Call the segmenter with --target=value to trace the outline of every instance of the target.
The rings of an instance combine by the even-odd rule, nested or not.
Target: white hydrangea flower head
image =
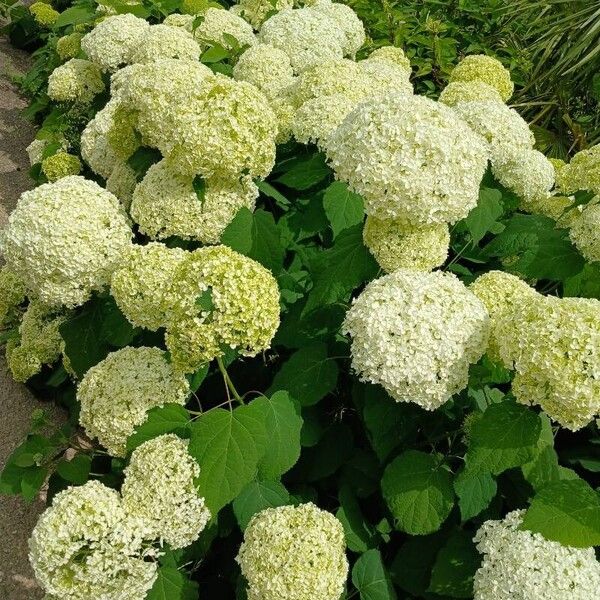
[[[239,58],[233,69],[233,78],[239,81],[245,81],[254,85],[270,98],[272,98],[286,88],[294,84],[295,78],[288,56],[283,51],[268,44],[257,44],[247,49]]]
[[[172,27],[182,28],[186,30],[191,33],[193,32],[193,26],[196,16],[191,14],[186,14],[172,13],[167,15],[163,21],[163,25],[166,25]]]
[[[202,21],[195,31],[194,36],[199,43],[205,47],[214,44],[218,44],[227,49],[231,49],[233,44],[224,37],[224,33],[234,37],[237,41],[240,47],[246,46],[252,46],[256,44],[257,40],[252,27],[249,23],[239,16],[230,11],[211,7],[204,13],[204,17]]]
[[[294,97],[294,85],[283,89],[277,94],[270,99],[271,104],[277,123],[277,132],[276,143],[281,144],[286,143],[292,137],[292,126],[297,108]]]
[[[195,541],[208,522],[211,516],[203,497],[199,496],[195,482],[200,472],[200,467],[188,452],[188,442],[173,434],[168,434],[156,437],[144,443],[133,452],[129,464],[125,470],[125,480],[122,487],[123,505],[127,515],[143,519],[156,538],[169,544],[172,549],[184,548]]]
[[[528,405],[538,405],[555,421],[565,428],[576,431],[590,423],[600,413],[600,300],[584,298],[559,298],[551,296],[538,298],[535,302],[524,303],[513,315],[513,334],[507,336],[503,342],[511,349],[505,352],[511,358],[516,372],[512,385],[512,391],[518,401]]]
[[[41,162],[43,157],[43,152],[48,144],[48,140],[42,139],[34,139],[26,148],[29,160],[31,166]]]
[[[391,62],[403,68],[407,73],[409,77],[412,72],[412,68],[409,60],[402,49],[394,46],[383,46],[376,49],[370,54],[366,60],[382,60]]]
[[[600,567],[593,548],[578,548],[566,547],[557,542],[546,540],[541,534],[519,529],[523,519],[524,511],[518,510],[510,513],[501,521],[488,520],[480,527],[474,539],[480,552],[483,556],[483,561],[474,578],[474,600],[564,600],[568,598],[575,600],[590,600],[596,597],[600,584]]]
[[[248,600],[338,600],[344,589],[348,573],[348,562],[345,554],[346,546],[342,524],[335,516],[310,502],[296,506],[284,506],[262,510],[253,516],[244,533],[244,539],[236,559],[248,584]]]
[[[477,203],[480,183],[487,165],[487,150],[484,144],[450,108],[423,97],[398,94],[387,94],[364,102],[351,112],[329,139],[326,151],[337,178],[347,182],[353,190],[364,197],[366,213],[381,219],[402,219],[414,224],[451,223],[465,217]]]
[[[88,58],[106,71],[113,72],[125,64],[129,63],[131,54],[139,45],[143,36],[151,26],[147,21],[128,13],[108,17],[99,22],[94,29],[85,35],[81,41],[81,46]]]
[[[56,68],[50,75],[48,79],[48,96],[53,100],[60,102],[70,102],[87,103],[104,90],[104,85],[101,72],[97,65],[87,60],[73,58]]]
[[[587,205],[578,217],[574,221],[569,232],[571,240],[585,258],[590,262],[600,261],[600,203],[595,203]]]
[[[349,6],[329,0],[318,0],[311,4],[311,8],[316,11],[321,12],[335,21],[345,34],[346,41],[343,47],[343,51],[344,55],[354,57],[366,41],[366,35],[364,25],[354,10]]]
[[[366,220],[363,232],[363,238],[365,245],[371,252],[382,269],[388,273],[400,268],[413,269],[421,271],[430,271],[442,265],[447,259],[450,240],[449,228],[446,223],[414,226],[401,220],[381,220],[369,215]]]
[[[176,27],[171,27],[167,25],[158,24],[150,26],[145,32],[140,40],[139,45],[132,50],[130,58],[130,63],[145,63],[152,62],[158,59],[165,59],[198,60],[200,55],[200,47],[191,33],[182,28]]]
[[[127,319],[136,327],[142,327],[154,331],[167,325],[167,309],[172,303],[169,296],[171,282],[177,267],[187,254],[184,250],[177,248],[169,248],[163,244],[156,242],[151,242],[143,246],[133,245],[113,274],[111,282],[111,292],[117,304]]]
[[[516,309],[526,303],[535,302],[539,296],[535,290],[517,276],[501,271],[493,270],[478,277],[469,287],[470,291],[474,293],[485,306],[490,317],[490,334],[487,354],[494,360],[511,366],[513,359],[512,348],[510,344],[506,344],[506,340],[512,337],[511,332],[516,328],[513,316]]]
[[[54,498],[52,504],[40,517],[29,540],[30,560],[37,580],[49,595],[64,600],[108,600],[118,598],[122,600],[143,600],[157,577],[157,562],[145,562],[143,547],[135,543],[137,536],[132,535],[118,493],[97,481],[89,481],[82,486],[69,488],[58,493]],[[130,542],[124,544],[122,539],[128,537]]]
[[[461,118],[465,120],[473,130],[485,139],[490,144],[490,152],[492,160],[497,156],[513,152],[519,149],[524,150],[533,149],[535,141],[534,136],[525,120],[514,110],[502,103],[489,100],[485,101],[459,102],[454,108]]]
[[[439,102],[451,107],[453,107],[462,102],[483,101],[491,101],[500,103],[504,102],[498,90],[494,87],[480,80],[474,80],[472,81],[454,81],[448,84],[442,91],[439,97]]]
[[[106,181],[106,189],[117,197],[126,210],[130,207],[134,190],[137,184],[136,173],[126,162],[119,162],[114,168]]]
[[[6,346],[6,359],[14,379],[20,382],[24,382],[40,371],[44,365],[51,365],[59,359],[63,346],[63,341],[58,328],[67,319],[64,311],[50,308],[36,300],[31,300],[24,314],[18,329],[19,336],[8,340]]]
[[[294,0],[277,0],[273,2],[270,0],[239,0],[239,2],[230,8],[230,11],[242,18],[252,25],[255,30],[259,30],[263,23],[273,11],[279,11],[293,8],[294,4]]]
[[[108,451],[111,456],[126,457],[126,444],[128,437],[134,433],[135,429],[145,422],[149,409],[169,403],[184,405],[190,392],[187,380],[183,374],[175,372],[166,358],[164,350],[154,347],[126,347],[110,354],[106,358],[88,370],[79,385],[77,392],[77,398],[81,405],[80,416],[80,423],[90,438],[96,438]]]
[[[106,104],[104,108],[97,112],[93,119],[86,126],[81,135],[80,145],[81,149],[81,156],[91,169],[95,173],[106,179],[108,178],[120,162],[117,152],[112,147],[108,139],[109,132],[114,128],[115,124],[114,118],[119,105],[119,101],[113,98]]]
[[[401,65],[387,60],[368,59],[358,63],[360,70],[370,79],[372,92],[383,94],[388,92],[392,93],[409,95],[413,93],[412,85],[409,80],[410,72],[406,71]]]
[[[165,154],[174,168],[188,175],[201,175],[205,178],[219,177],[238,178],[242,173],[255,177],[266,177],[273,167],[275,160],[275,142],[278,132],[278,124],[268,99],[260,90],[251,84],[217,74],[212,80],[206,81],[192,110],[180,114],[175,127],[170,133],[173,146],[171,152]]]
[[[397,402],[415,402],[428,411],[438,408],[467,385],[470,364],[477,362],[484,353],[488,342],[489,318],[484,304],[452,274],[438,271],[427,273],[406,269],[399,269],[370,283],[355,301],[346,315],[342,331],[352,337],[352,367],[362,380],[382,385]]]
[[[117,198],[94,182],[79,176],[69,176],[51,184],[44,184],[22,195],[0,238],[3,254],[8,265],[26,284],[29,289],[43,302],[53,306],[63,305],[73,307],[83,303],[90,297],[92,290],[101,290],[108,282],[112,272],[131,243],[132,233],[128,220]]]
[[[492,160],[492,171],[497,180],[505,187],[514,192],[521,200],[521,206],[525,208],[549,196],[555,180],[555,172],[552,164],[540,151],[529,149],[519,149],[506,153],[498,153]]]
[[[199,96],[203,93],[205,81],[214,77],[209,68],[198,62],[173,59],[162,59],[143,65],[134,65],[127,70],[127,77],[121,77],[117,80],[118,86],[118,94],[122,104],[135,112],[137,119],[136,128],[144,139],[145,145],[158,148],[164,154],[169,153],[173,145],[173,132],[180,123],[184,114],[195,111]],[[113,89],[116,83],[113,77]]]
[[[557,175],[557,182],[563,192],[567,194],[571,194],[580,190],[585,190],[593,192],[600,195],[600,143],[590,148],[581,151],[574,155],[570,162],[558,170]]]
[[[176,269],[170,294],[172,301],[170,321],[167,327],[166,342],[175,367],[186,372],[193,372],[201,366],[215,358],[223,355],[225,346],[234,349],[244,356],[254,356],[268,348],[279,325],[280,310],[278,285],[271,272],[257,262],[234,251],[225,246],[203,247],[189,254]]]
[[[342,94],[333,94],[319,97],[307,101],[296,111],[292,125],[292,133],[297,141],[304,144],[314,143],[322,150],[326,149],[329,138],[346,117],[357,106],[357,101],[353,100]]]
[[[337,22],[327,15],[310,7],[296,9],[286,9],[269,18],[262,26],[259,36],[260,42],[270,44],[283,50],[288,56],[296,74],[326,61],[343,58],[345,49],[348,43],[346,35],[344,31]]]
[[[470,55],[462,59],[452,72],[450,82],[466,82],[481,81],[497,89],[501,96],[502,101],[506,102],[512,95],[514,90],[514,85],[511,79],[510,72],[495,58],[484,55]]]
[[[134,221],[139,224],[141,232],[153,239],[165,239],[173,236],[200,241],[209,244],[218,243],[222,233],[241,208],[246,207],[253,212],[259,192],[251,177],[245,176],[238,180],[216,177],[206,180],[200,197],[194,188],[194,177],[182,175],[175,171],[169,161],[163,160],[150,167],[144,178],[135,189],[131,206],[131,215]]]

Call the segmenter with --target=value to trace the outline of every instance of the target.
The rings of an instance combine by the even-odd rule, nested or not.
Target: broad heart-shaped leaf
[[[355,564],[352,570],[352,583],[359,592],[361,600],[396,600],[397,596],[382,560],[379,550],[375,549],[371,549],[361,555]]]
[[[574,479],[550,483],[538,491],[524,517],[521,529],[525,529],[540,533],[547,539],[559,542],[563,545],[581,548],[600,545],[600,495],[582,479]]]
[[[303,421],[294,402],[286,391],[277,391],[269,398],[264,396],[255,400],[250,404],[263,410],[263,422],[268,438],[264,454],[258,464],[259,475],[265,479],[274,479],[286,472],[297,462],[301,452],[300,437]]]
[[[285,251],[282,245],[280,231],[275,222],[272,214],[263,210],[258,210],[253,213],[245,207],[240,209],[234,218],[221,235],[221,242],[234,250],[243,254],[257,261],[277,275],[282,269]]]
[[[361,196],[350,191],[346,183],[337,181],[330,185],[324,193],[323,202],[324,209],[333,231],[334,238],[343,230],[355,225],[362,223],[364,218],[364,204]]]
[[[339,493],[340,507],[336,513],[336,516],[343,526],[347,545],[350,550],[356,552],[365,552],[372,547],[376,545],[374,533],[371,527],[366,522],[356,498],[349,486],[343,486]]]
[[[199,417],[191,426],[191,438],[188,451],[200,464],[199,488],[213,516],[224,506],[236,497],[239,493],[253,478],[256,473],[258,463],[264,450],[264,440],[265,432],[264,425],[249,406],[241,406],[232,411],[218,408],[209,411]]]
[[[146,596],[146,600],[197,600],[198,596],[198,584],[192,581],[183,573],[173,566],[161,566],[158,570],[157,578],[153,586]]]
[[[428,591],[443,596],[449,596],[455,598],[471,598],[473,594],[473,581],[474,575],[481,562],[481,557],[474,545],[471,535],[463,531],[456,531],[447,541],[438,554],[432,571],[430,585]]]
[[[292,189],[303,191],[315,186],[328,176],[332,172],[326,164],[325,155],[321,153],[316,153],[307,158],[303,157],[296,160],[285,173],[277,178],[276,181],[283,184]]]
[[[562,479],[561,474],[561,470],[558,463],[558,457],[554,448],[554,439],[550,419],[544,414],[540,413],[541,425],[541,432],[538,441],[535,454],[532,460],[522,465],[521,469],[526,480],[537,490],[552,482]]]
[[[127,450],[129,453],[143,443],[160,435],[171,433],[176,433],[183,437],[187,436],[190,428],[190,419],[189,414],[185,408],[178,404],[169,403],[160,407],[156,407],[148,411],[146,421],[136,429],[134,433],[127,439]]]
[[[61,477],[67,481],[76,485],[83,485],[88,479],[92,460],[90,456],[85,454],[77,454],[70,460],[62,459],[57,465],[56,470]]]
[[[487,507],[496,494],[497,490],[497,485],[495,480],[489,472],[481,471],[472,474],[468,469],[462,469],[454,481],[454,489],[459,500],[458,501],[462,520],[466,521],[477,515]]]
[[[449,514],[454,504],[454,494],[451,475],[444,467],[439,456],[430,455],[419,451],[409,450],[400,455],[386,467],[382,480],[382,492],[390,510],[396,521],[397,528],[413,535],[424,535],[438,530]]]
[[[492,188],[482,187],[479,194],[479,198],[477,206],[473,209],[465,219],[464,223],[471,236],[473,243],[478,244],[481,239],[490,231],[495,229],[498,225],[497,219],[503,214],[504,210],[502,203],[502,195],[500,191]]]
[[[522,465],[534,458],[541,431],[541,419],[537,414],[527,407],[508,401],[504,401],[490,405],[479,419],[473,424],[470,436],[469,448],[465,457],[467,469],[472,473],[481,472],[487,472],[497,475],[508,469]]]
[[[344,230],[336,239],[334,246],[321,253],[311,269],[314,284],[302,314],[307,314],[323,306],[348,299],[350,294],[355,288],[374,277],[379,269],[376,261],[364,245],[362,237],[362,223]]]
[[[246,528],[253,515],[267,508],[282,506],[290,504],[290,497],[285,487],[279,481],[253,481],[245,487],[233,502],[233,510],[239,525],[242,530]]]
[[[337,383],[338,369],[336,362],[327,358],[327,346],[323,343],[316,343],[309,346],[305,346],[290,356],[275,376],[272,384],[267,393],[268,396],[279,390],[289,390],[297,401],[303,406],[309,406],[315,404],[334,389]]]
[[[571,243],[567,230],[557,229],[555,221],[549,218],[539,215],[532,215],[514,214],[508,222],[505,229],[484,248],[484,256],[491,257],[510,257],[510,270],[531,279],[545,279],[555,281],[565,281],[583,269],[584,265],[584,260]]]

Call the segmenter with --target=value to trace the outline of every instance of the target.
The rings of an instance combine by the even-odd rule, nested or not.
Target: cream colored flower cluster
[[[248,600],[338,600],[343,592],[348,572],[348,563],[345,553],[345,537],[342,525],[332,514],[320,509],[312,503],[266,509],[254,515],[244,533],[244,541],[240,548],[237,560],[248,583]]]
[[[71,487],[57,494],[51,506],[41,515],[29,541],[31,562],[36,577],[48,595],[63,600],[143,600],[156,579],[158,564],[156,560],[164,543],[168,543],[172,549],[182,548],[196,540],[211,516],[194,483],[199,474],[199,467],[187,450],[188,442],[172,434],[157,437],[141,445],[133,452],[127,468],[121,494],[92,479],[81,487]]]
[[[469,55],[464,58],[454,69],[451,74],[450,83],[461,82],[466,83],[481,82],[487,84],[497,90],[501,97],[501,101],[507,102],[512,95],[514,90],[514,85],[511,79],[510,73],[497,59],[484,55]]]
[[[80,423],[90,438],[97,438],[112,456],[125,456],[127,438],[146,420],[149,409],[169,403],[184,405],[190,392],[187,380],[183,374],[175,372],[161,349],[153,347],[126,347],[108,355],[105,359],[88,370],[78,387],[77,398],[80,403]]]
[[[11,270],[24,281],[29,291],[47,305],[72,307],[85,303],[93,290],[100,290],[108,283],[112,272],[131,243],[132,233],[127,219],[115,197],[94,182],[78,176],[67,176],[54,183],[44,184],[22,195],[0,238],[3,256]]]
[[[286,9],[292,9],[294,6],[294,0],[275,0],[275,3],[271,0],[239,0],[238,3],[231,7],[230,11],[236,15],[240,16],[254,27],[258,31],[266,19],[275,11],[280,11]]]
[[[50,75],[48,81],[48,96],[53,100],[60,102],[72,102],[87,103],[104,90],[104,85],[100,68],[96,64],[84,59],[73,58],[55,69]]]
[[[440,272],[428,273],[405,269],[399,269],[370,283],[355,301],[346,315],[342,330],[351,337],[352,367],[362,380],[382,385],[397,402],[415,402],[427,410],[435,410],[467,385],[469,366],[479,360],[486,350],[489,330],[489,318],[483,303],[452,274]]]
[[[474,539],[478,549],[483,555],[483,561],[474,578],[474,600],[564,600],[568,598],[575,600],[590,600],[596,597],[600,584],[600,564],[597,560],[593,548],[582,549],[566,547],[556,542],[546,540],[541,534],[519,529],[523,518],[523,511],[518,510],[510,513],[501,521],[486,521],[479,529]]]
[[[169,544],[174,549],[186,547],[195,541],[210,519],[210,511],[206,508],[204,499],[198,495],[195,482],[199,475],[201,469],[187,451],[188,442],[171,433],[154,438],[143,444],[132,453],[131,460],[125,471],[125,480],[122,487],[123,506],[127,514],[143,522],[151,536]]]
[[[564,427],[575,431],[587,425],[600,411],[600,301],[595,299],[544,297],[515,277],[499,272],[490,272],[477,280],[471,287],[472,292],[486,305],[492,321],[490,353],[493,358],[500,358],[506,367],[515,371],[512,389],[517,401],[528,405],[538,405],[554,420]]]
[[[337,177],[347,182],[355,191],[364,197],[366,213],[381,219],[401,219],[416,225],[439,223],[453,223],[466,216],[477,203],[480,183],[487,165],[487,149],[481,140],[451,108],[423,97],[392,93],[367,100],[350,113],[328,140],[327,153]]]

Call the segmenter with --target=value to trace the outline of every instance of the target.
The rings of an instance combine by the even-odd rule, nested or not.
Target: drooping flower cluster
[[[414,269],[424,271],[430,271],[444,263],[447,258],[450,240],[449,228],[445,223],[428,225],[414,226],[400,220],[389,219],[381,220],[369,215],[366,221],[363,232],[363,239],[366,246],[371,252],[384,271],[391,272],[400,268]]]
[[[334,516],[311,503],[266,509],[254,515],[244,533],[244,541],[240,548],[237,560],[248,583],[248,598],[254,600],[337,600],[343,591],[348,571],[348,563],[345,553],[345,540],[343,526]]]
[[[132,453],[131,460],[125,471],[125,480],[122,487],[123,505],[127,514],[143,522],[151,536],[169,544],[172,549],[183,548],[195,541],[210,519],[210,512],[205,505],[204,498],[200,497],[196,488],[195,480],[199,475],[201,469],[187,451],[188,441],[181,439],[172,433],[154,438],[143,444]]]
[[[492,321],[492,343],[489,351],[492,357],[500,359],[506,367],[515,371],[512,390],[517,400],[523,404],[540,406],[548,415],[562,426],[575,431],[589,423],[600,411],[600,301],[586,298],[562,298],[542,296],[516,278],[505,273],[491,272],[476,281],[470,288],[486,305]]]
[[[467,385],[469,365],[476,362],[485,353],[489,331],[489,318],[483,303],[452,274],[439,272],[428,273],[404,269],[399,269],[370,283],[355,301],[346,316],[342,331],[351,337],[352,367],[362,380],[382,385],[394,399],[400,402],[414,402],[429,410],[437,408]]]
[[[125,456],[127,439],[137,427],[145,422],[148,409],[168,403],[185,404],[189,393],[189,385],[184,375],[175,372],[166,359],[164,351],[154,347],[127,347],[108,355],[105,359],[88,370],[78,387],[77,398],[80,403],[80,423],[90,438],[97,438],[112,456]]]
[[[597,560],[593,548],[582,549],[567,547],[553,541],[546,540],[541,534],[519,529],[523,518],[523,510],[510,512],[502,521],[486,521],[479,529],[474,539],[478,549],[483,555],[483,561],[474,578],[474,600],[564,600],[569,597],[575,600],[590,600],[595,597],[600,586],[600,564]]]
[[[138,524],[128,519],[118,493],[96,481],[89,481],[82,486],[69,488],[56,495],[51,506],[43,513],[34,529],[29,542],[30,550],[30,561],[37,579],[49,596],[66,600],[80,600],[118,598],[124,600],[143,600],[157,577],[157,562],[144,560],[147,553],[144,547],[143,532],[138,529]]]
[[[452,109],[423,97],[390,94],[361,103],[328,139],[327,152],[337,177],[349,183],[352,188],[363,196],[367,214],[383,219],[402,219],[416,225],[448,222],[452,223],[466,216],[477,203],[480,183],[487,165],[487,152],[485,146]]]
[[[52,183],[42,185],[22,195],[1,236],[2,253],[8,265],[26,284],[28,289],[42,301],[53,306],[64,305],[70,307],[76,306],[86,301],[93,290],[101,290],[109,281],[110,275],[130,243],[132,235],[127,219],[115,197],[95,183],[78,176],[69,176]]]

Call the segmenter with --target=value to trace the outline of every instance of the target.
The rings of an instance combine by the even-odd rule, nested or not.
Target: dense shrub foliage
[[[5,265],[0,272],[2,338],[13,377],[68,408],[69,422],[55,431],[42,414],[35,414],[30,435],[12,454],[0,477],[0,491],[32,499],[44,488],[49,502],[30,539],[30,562],[49,600],[189,600],[206,597],[257,600],[393,600],[400,598],[502,600],[593,600],[600,584],[600,568],[593,547],[600,544],[600,498],[594,486],[599,468],[600,356],[600,153],[597,146],[578,153],[567,163],[544,156],[522,114],[507,105],[515,89],[509,70],[489,55],[473,53],[454,66],[438,101],[414,91],[415,70],[401,48],[387,45],[368,52],[363,24],[350,7],[329,1],[245,0],[229,8],[207,0],[105,0],[101,5],[83,0],[69,7],[37,3],[27,9],[13,5],[8,30],[15,42],[35,48],[36,63],[21,85],[32,101],[26,113],[41,125],[28,150],[37,187],[23,194],[0,239]]]

